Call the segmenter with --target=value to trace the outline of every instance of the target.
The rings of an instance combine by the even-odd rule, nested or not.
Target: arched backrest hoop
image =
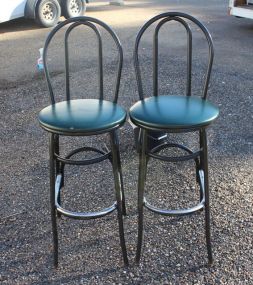
[[[191,95],[191,79],[192,57],[192,33],[190,27],[184,19],[190,20],[198,26],[203,32],[208,43],[209,51],[209,57],[207,69],[203,89],[202,94],[202,98],[206,100],[207,93],[211,72],[214,54],[213,42],[210,34],[206,27],[199,21],[195,18],[187,14],[179,12],[167,12],[156,16],[152,18],[147,22],[146,22],[137,35],[135,44],[134,53],[134,64],[136,76],[139,95],[140,99],[144,99],[144,95],[139,60],[139,45],[142,37],[144,33],[151,25],[157,21],[161,20],[157,25],[154,33],[153,52],[153,95],[156,96],[158,95],[158,34],[160,29],[166,22],[174,20],[182,24],[185,28],[187,32],[188,37],[187,50],[187,78],[186,95],[189,96]]]
[[[169,17],[171,18],[166,17],[158,23],[155,30],[154,37],[153,58],[153,88],[154,96],[158,96],[158,34],[160,30],[160,29],[165,23],[173,20],[181,23],[185,28],[187,32],[188,38],[188,42],[187,46],[188,46],[187,67],[187,83],[186,92],[187,96],[191,96],[191,78],[192,58],[192,33],[189,25],[182,19],[178,17]]]
[[[66,99],[70,100],[69,74],[69,60],[68,41],[69,35],[72,30],[78,26],[83,25],[90,27],[95,33],[97,37],[98,41],[99,72],[99,99],[103,100],[103,68],[102,39],[99,31],[97,26],[104,28],[111,36],[117,48],[118,52],[118,62],[117,73],[114,91],[114,97],[113,102],[117,103],[118,97],[119,89],[123,63],[123,50],[120,42],[117,36],[113,30],[109,26],[103,22],[95,18],[83,16],[68,19],[60,23],[55,27],[52,30],[49,34],[46,40],[43,51],[43,55],[44,69],[46,79],[49,91],[51,102],[53,105],[55,102],[54,93],[52,85],[47,62],[47,58],[48,48],[53,38],[58,31],[65,26],[72,23],[65,33],[65,53],[66,83]]]
[[[66,96],[67,100],[70,100],[70,95],[69,74],[69,58],[68,39],[71,31],[76,27],[82,25],[89,26],[95,33],[97,37],[98,41],[98,48],[99,68],[99,80],[98,84],[99,84],[100,95],[99,97],[101,101],[103,98],[103,59],[102,44],[102,40],[100,32],[94,24],[89,22],[82,23],[78,22],[75,22],[68,28],[65,34],[65,66],[66,74],[65,72],[66,80],[65,78],[66,86]]]

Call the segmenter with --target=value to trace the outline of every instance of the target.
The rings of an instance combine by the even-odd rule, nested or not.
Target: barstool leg
[[[115,131],[114,131],[110,133],[110,141],[112,153],[112,162],[114,178],[115,187],[117,204],[117,213],[118,217],[119,227],[120,242],[122,251],[123,259],[125,265],[128,266],[128,260],[126,247],[124,234],[123,215],[123,191],[122,193],[123,188],[121,188],[123,184],[122,180],[121,167],[120,158],[119,153],[117,136]]]
[[[200,148],[198,149],[202,150],[200,158],[200,161],[198,166],[197,168],[196,166],[198,173],[200,169],[204,170],[204,165],[203,160],[204,162],[203,151],[203,142],[202,133],[200,130],[199,135],[199,142]],[[201,187],[201,182],[199,178],[199,172],[197,175],[198,179],[197,180],[199,184],[200,194],[200,202],[202,201],[203,197],[203,193]]]
[[[122,201],[122,213],[125,217],[126,215],[126,211],[125,198],[124,189],[123,180],[122,173],[121,164],[119,164],[119,168],[120,180],[121,187]]]
[[[55,162],[54,158],[55,144],[55,136],[54,134],[50,134],[49,149],[49,154],[50,174],[50,194],[51,214],[52,230],[53,236],[53,240],[54,260],[54,266],[57,267],[58,265],[58,242],[57,223],[56,218],[57,216],[55,204]]]
[[[57,135],[54,135],[54,143],[55,141],[54,146],[54,150],[55,148],[54,152],[59,155],[59,135],[55,134]],[[60,162],[57,160],[55,160],[56,174],[56,175],[59,174],[60,170]]]
[[[54,139],[55,143],[54,147],[55,151],[55,154],[59,155],[59,135],[55,134],[57,135],[54,135]],[[57,176],[61,171],[61,166],[60,162],[56,159],[55,159],[56,175]],[[60,192],[58,196],[58,202],[60,206],[61,204],[61,199]],[[57,212],[57,217],[59,218],[61,217],[61,213]],[[62,188],[62,184],[61,182],[61,186]],[[60,181],[63,181],[63,177],[62,180]]]
[[[146,154],[147,144],[147,131],[143,130],[141,130],[142,134],[142,143],[140,147],[139,158],[139,167],[138,188],[138,236],[137,247],[136,256],[135,260],[138,265],[140,262],[141,253],[143,236],[143,224],[144,196],[144,187],[146,178],[147,166],[147,158]]]
[[[210,220],[210,215],[209,196],[209,189],[208,170],[208,156],[207,143],[207,139],[206,130],[204,129],[202,130],[201,131],[201,137],[203,145],[203,161],[202,159],[204,173],[204,177],[205,197],[205,225],[206,237],[207,249],[209,265],[211,265],[213,261],[212,253],[211,240]]]
[[[125,197],[123,181],[122,170],[120,159],[119,146],[119,142],[117,133],[115,130],[115,135],[114,133],[116,145],[117,159],[117,163],[119,175],[120,182],[120,186],[122,198],[122,213],[125,217],[126,216],[126,212]]]

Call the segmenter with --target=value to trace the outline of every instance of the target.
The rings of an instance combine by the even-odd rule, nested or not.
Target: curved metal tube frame
[[[180,144],[174,143],[165,143],[154,148],[149,151],[146,151],[146,156],[149,157],[160,160],[170,162],[186,161],[189,160],[194,159],[196,165],[196,169],[198,168],[199,162],[198,158],[202,151],[202,149],[198,151],[194,152],[185,146]],[[148,209],[158,214],[169,216],[176,216],[180,215],[180,216],[192,214],[204,208],[205,203],[204,182],[203,170],[198,170],[197,173],[198,179],[200,186],[200,194],[201,198],[199,203],[195,206],[191,208],[184,209],[168,210],[158,208],[152,205],[147,201],[145,196],[143,200],[143,205]],[[163,155],[154,154],[166,148],[177,148],[186,151],[190,155],[175,156],[171,157]]]
[[[65,164],[76,165],[88,165],[101,162],[105,160],[105,159],[109,159],[112,164],[111,154],[113,153],[109,152],[105,152],[96,148],[92,147],[83,147],[74,150],[68,154],[65,158],[60,157],[57,153],[54,154],[56,161],[62,162],[60,170],[63,171]],[[99,218],[109,214],[114,211],[117,207],[117,201],[111,206],[100,211],[94,212],[75,212],[62,208],[59,202],[60,193],[63,179],[63,174],[58,174],[56,178],[55,185],[55,203],[57,212],[58,212],[70,218],[86,220]],[[102,156],[94,158],[82,160],[74,160],[68,159],[72,156],[76,154],[85,151],[91,151],[96,152],[102,154]]]
[[[160,29],[165,23],[173,20],[178,22],[182,24],[185,28],[187,33],[188,40],[187,45],[187,55],[188,53],[187,60],[187,79],[186,92],[187,96],[191,96],[191,81],[192,61],[192,33],[189,25],[182,19],[178,17],[174,17],[172,18],[166,18],[160,21],[156,27],[154,35],[153,46],[153,90],[154,94],[152,95],[157,96],[158,94],[158,34],[160,30]]]
[[[71,31],[76,27],[80,25],[85,25],[93,29],[98,38],[99,50],[98,54],[99,56],[99,85],[100,87],[99,98],[103,100],[103,75],[102,52],[102,40],[99,31],[95,25],[102,27],[110,34],[118,50],[118,63],[117,74],[115,83],[114,96],[113,102],[117,103],[119,91],[120,81],[122,71],[123,61],[123,50],[120,42],[117,36],[110,27],[101,21],[95,18],[83,16],[79,17],[70,18],[58,24],[49,34],[46,40],[43,51],[43,56],[44,70],[49,92],[52,105],[56,103],[55,102],[54,93],[48,68],[47,58],[48,48],[55,34],[63,27],[67,25],[73,23],[67,30],[65,37],[65,56],[66,78],[66,99],[70,101],[69,79],[66,77],[69,72],[69,67],[68,60],[69,56],[68,49],[68,37]]]
[[[101,150],[91,147],[83,147],[74,150],[68,154],[65,158],[59,156],[59,155],[55,153],[55,156],[57,160],[64,163],[64,164],[81,165],[87,165],[96,163],[101,162],[107,159],[110,159],[111,153],[112,152],[105,152]],[[96,157],[91,159],[81,160],[76,160],[68,159],[72,156],[83,151],[91,151],[96,152],[102,154],[102,156]]]
[[[111,151],[107,150],[102,150],[92,147],[86,147],[78,148],[72,151],[64,157],[59,156],[60,149],[59,148],[59,135],[50,133],[50,189],[51,213],[54,247],[54,263],[57,268],[58,264],[58,245],[57,216],[63,215],[72,219],[87,220],[100,218],[110,214],[117,209],[117,213],[119,225],[119,231],[120,241],[124,263],[126,265],[128,265],[128,260],[124,236],[123,219],[123,215],[126,215],[125,202],[122,177],[121,166],[118,147],[118,141],[116,131],[111,132],[109,132],[110,136]],[[89,165],[103,161],[107,158],[112,164],[115,188],[116,201],[111,206],[98,211],[90,212],[81,212],[71,211],[62,207],[61,202],[61,190],[64,186],[64,170],[65,164],[76,165]],[[93,158],[81,160],[75,160],[71,159],[72,156],[85,151],[91,151],[100,154],[100,156]]]
[[[204,208],[205,210],[205,219],[206,241],[209,265],[212,263],[211,237],[210,232],[210,218],[209,195],[208,169],[207,150],[207,142],[205,126],[185,129],[162,129],[150,128],[137,124],[141,131],[139,159],[138,197],[138,236],[136,256],[136,263],[140,262],[143,234],[143,210],[144,206],[148,209],[156,213],[167,216],[186,215],[192,214]],[[186,209],[168,210],[158,208],[148,203],[144,196],[144,189],[147,172],[147,165],[150,157],[161,160],[173,162],[178,161],[185,161],[191,159],[195,159],[196,169],[196,179],[199,184],[200,190],[200,202],[194,207]],[[185,19],[190,21],[197,25],[203,33],[208,43],[209,52],[209,56],[202,94],[204,101],[207,97],[207,93],[213,61],[214,51],[211,35],[203,24],[193,17],[187,14],[179,12],[166,12],[154,17],[144,24],[140,30],[136,38],[133,58],[139,96],[140,100],[144,100],[144,94],[141,75],[141,71],[139,61],[139,47],[141,39],[145,31],[154,23],[161,20],[156,26],[153,38],[153,95],[158,97],[158,35],[161,27],[166,23],[173,20],[182,24],[186,30],[187,34],[187,72],[186,93],[187,97],[191,95],[192,59],[192,33],[190,27]],[[177,144],[162,144],[148,151],[147,142],[147,132],[151,130],[153,131],[170,132],[186,132],[199,131],[199,151],[193,152],[184,146]],[[170,157],[156,154],[161,150],[169,147],[177,147],[189,153],[183,156]]]
[[[205,218],[206,222],[205,224],[207,247],[209,265],[212,263],[211,237],[210,234],[210,220],[209,197],[208,167],[207,154],[207,149],[206,130],[204,128],[199,130],[200,146],[200,150],[195,152],[180,144],[172,143],[166,143],[158,146],[148,151],[147,142],[147,130],[141,129],[142,142],[139,157],[140,161],[139,166],[138,193],[138,212],[139,216],[138,225],[138,239],[136,257],[136,263],[140,262],[143,234],[143,209],[144,207],[157,214],[168,216],[183,216],[193,214],[205,208]],[[195,161],[196,167],[196,177],[200,190],[200,200],[198,204],[190,208],[169,210],[156,207],[148,202],[144,195],[144,189],[146,178],[148,161],[150,157],[164,161],[174,162],[179,161],[184,161],[192,159]],[[188,155],[175,156],[171,157],[163,155],[158,155],[155,153],[167,148],[178,148],[190,154]]]
[[[195,159],[195,161],[197,157],[199,157],[201,150],[194,152],[185,146],[179,144],[173,143],[164,143],[160,145],[159,145],[148,152],[147,153],[148,156],[153,158],[161,160],[170,162],[185,161],[192,159]],[[156,153],[161,151],[162,150],[167,148],[178,148],[183,150],[189,153],[189,155],[179,156],[172,157],[164,156],[156,154]]]
[[[95,33],[97,37],[98,41],[98,49],[99,69],[98,67],[99,75],[99,83],[98,81],[100,94],[99,99],[102,100],[103,98],[103,59],[102,40],[100,32],[94,24],[90,22],[76,22],[70,26],[67,30],[65,34],[65,66],[66,74],[65,72],[66,80],[66,94],[67,100],[70,100],[70,94],[69,73],[69,58],[68,39],[71,31],[78,26],[83,25],[90,27]]]
[[[61,187],[63,177],[60,173],[56,178],[55,189],[55,203],[57,212],[58,212],[70,218],[83,220],[87,220],[99,218],[107,215],[111,213],[116,209],[117,209],[117,202],[113,202],[115,203],[111,206],[102,210],[95,212],[78,212],[70,211],[61,207],[61,206],[58,201],[59,200]]]
[[[187,76],[187,80],[186,95],[191,96],[191,79],[192,45],[192,34],[189,25],[182,19],[187,19],[191,21],[197,25],[204,34],[207,40],[209,48],[209,58],[208,63],[202,95],[203,100],[207,98],[207,93],[211,72],[213,61],[214,54],[214,50],[211,36],[209,32],[203,24],[193,17],[187,14],[179,12],[167,12],[161,14],[154,17],[144,24],[144,25],[140,30],[136,38],[135,46],[134,51],[134,64],[137,82],[139,96],[140,100],[144,100],[144,93],[142,84],[141,71],[139,61],[139,47],[140,41],[144,33],[152,24],[161,19],[163,20],[157,25],[154,35],[153,47],[153,53],[154,57],[153,62],[153,91],[155,96],[157,96],[158,90],[158,72],[157,68],[158,48],[158,33],[162,25],[169,21],[174,20],[181,23],[186,29],[188,37],[188,43]]]
[[[126,215],[124,191],[123,186],[121,167],[116,130],[125,122],[123,122],[111,128],[94,131],[90,133],[76,133],[56,131],[43,126],[42,127],[50,133],[49,159],[50,163],[50,194],[51,214],[53,238],[54,256],[54,264],[57,268],[58,262],[58,242],[57,219],[61,214],[70,218],[86,220],[99,218],[107,215],[117,209],[120,242],[124,264],[128,266],[128,260],[124,236],[123,219],[123,215]],[[61,205],[61,190],[64,186],[64,170],[65,164],[76,165],[88,165],[104,161],[106,159],[110,160],[113,170],[116,201],[109,207],[99,211],[89,212],[77,212],[64,209]],[[101,21],[95,18],[82,16],[68,19],[57,25],[48,35],[44,46],[43,53],[44,70],[50,96],[51,104],[55,104],[56,102],[49,72],[47,59],[48,49],[51,42],[55,34],[63,27],[70,24],[67,28],[64,37],[65,59],[65,69],[66,101],[72,100],[70,94],[69,69],[69,45],[68,47],[69,36],[73,29],[81,25],[89,27],[95,32],[98,42],[98,61],[99,99],[103,100],[104,95],[103,84],[103,52],[102,39],[99,30],[101,27],[108,32],[111,37],[113,42],[117,49],[118,55],[118,61],[116,73],[116,80],[115,82],[113,103],[117,103],[123,62],[123,52],[121,44],[117,36],[110,27]],[[86,136],[103,134],[107,132],[110,136],[111,151],[107,150],[105,151],[90,147],[84,147],[76,149],[71,152],[65,157],[60,157],[59,142],[59,135],[72,136]],[[82,151],[94,151],[100,155],[89,159],[79,160],[71,159],[72,156]]]

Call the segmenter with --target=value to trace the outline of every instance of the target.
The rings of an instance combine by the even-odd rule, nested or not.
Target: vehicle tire
[[[62,14],[65,18],[69,18],[73,17],[82,16],[85,14],[86,8],[86,4],[85,0],[63,0],[61,6],[62,4]]]
[[[59,2],[56,0],[39,0],[36,6],[35,13],[35,21],[40,25],[46,27],[50,27],[55,26],[58,22],[61,15],[61,8]]]

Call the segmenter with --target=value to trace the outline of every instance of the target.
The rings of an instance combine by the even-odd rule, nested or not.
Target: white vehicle
[[[253,0],[230,0],[229,5],[229,14],[233,16],[245,18],[253,19]]]
[[[4,22],[21,17],[31,18],[35,20],[39,25],[46,27],[50,27],[56,25],[61,15],[67,18],[84,15],[86,8],[86,3],[88,3],[88,0],[0,0],[0,23]]]

